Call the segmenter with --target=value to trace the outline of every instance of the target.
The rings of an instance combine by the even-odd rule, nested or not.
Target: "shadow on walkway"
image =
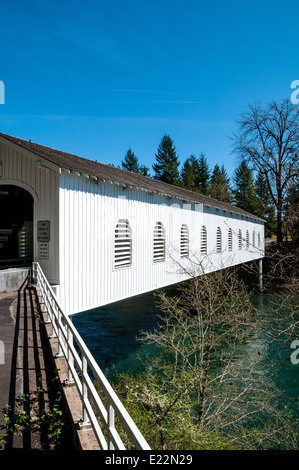
[[[23,284],[18,292],[17,301],[14,305],[15,329],[12,357],[9,396],[6,417],[8,424],[5,430],[0,430],[0,434],[6,433],[4,450],[21,449],[27,450],[40,449],[46,450],[57,449],[73,449],[72,431],[68,422],[64,420],[58,376],[50,348],[45,325],[42,316],[37,293],[34,287]],[[58,442],[56,438],[60,438]]]

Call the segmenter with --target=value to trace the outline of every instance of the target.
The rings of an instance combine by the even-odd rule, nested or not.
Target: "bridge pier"
[[[263,258],[259,258],[261,259],[257,260],[258,276],[258,288],[261,293],[263,289]]]

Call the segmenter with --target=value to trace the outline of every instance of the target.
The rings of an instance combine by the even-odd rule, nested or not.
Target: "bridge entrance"
[[[15,267],[27,266],[31,264],[33,260],[33,214],[34,200],[30,193],[24,189],[13,185],[0,185],[0,269]]]

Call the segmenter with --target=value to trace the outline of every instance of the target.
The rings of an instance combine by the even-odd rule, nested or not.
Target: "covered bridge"
[[[4,134],[0,132],[0,269],[30,265],[34,260],[39,263],[55,292],[62,309],[69,315],[182,281],[190,276],[199,266],[207,272],[259,259],[264,256],[264,225],[263,220],[232,205],[221,202],[199,194],[130,172]]]

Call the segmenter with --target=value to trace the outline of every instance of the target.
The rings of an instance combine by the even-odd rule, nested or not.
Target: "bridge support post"
[[[260,293],[263,289],[263,258],[261,258],[257,260],[258,274],[258,286]]]

